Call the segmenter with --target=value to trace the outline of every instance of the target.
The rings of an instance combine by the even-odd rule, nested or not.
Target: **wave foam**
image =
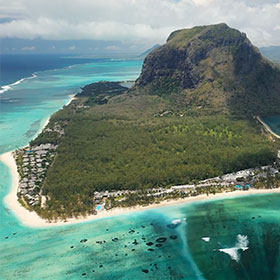
[[[201,239],[206,242],[209,242],[210,241],[210,237],[202,237]]]
[[[34,73],[33,72],[32,76],[25,78],[23,78],[11,84],[2,86],[1,85],[0,94],[2,94],[7,91],[12,89],[12,87],[21,83],[25,80],[27,80],[32,79],[37,77],[38,76]]]
[[[181,219],[174,219],[174,221],[173,219],[171,223],[175,225],[180,224],[181,223]]]
[[[5,86],[1,86],[0,94],[1,94],[9,90],[10,88],[11,90],[11,86],[7,85]]]
[[[172,220],[170,224],[167,225],[168,228],[172,228],[173,229],[177,227],[181,224],[181,219],[176,219]]]
[[[245,235],[238,234],[237,237],[237,241],[234,247],[231,248],[219,249],[219,251],[228,254],[231,258],[231,259],[236,261],[237,262],[239,261],[240,257],[240,250],[244,251],[248,249],[249,248],[248,245],[249,244],[248,237]]]

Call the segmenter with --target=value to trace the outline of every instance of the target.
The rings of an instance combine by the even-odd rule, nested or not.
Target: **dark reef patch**
[[[157,237],[156,242],[161,243],[163,243],[168,239],[164,237],[159,237],[161,238],[158,238]]]
[[[178,238],[177,237],[176,235],[172,235],[171,234],[170,239],[174,240]]]

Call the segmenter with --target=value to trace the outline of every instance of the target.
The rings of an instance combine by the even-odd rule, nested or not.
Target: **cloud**
[[[0,37],[14,37],[26,39],[32,39],[40,37],[44,39],[57,40],[70,40],[75,39],[79,40],[83,39],[102,40],[122,40],[120,41],[150,39],[161,40],[167,36],[175,28],[171,27],[156,27],[154,28],[146,24],[128,24],[124,23],[107,21],[101,22],[92,21],[90,22],[82,22],[75,24],[62,20],[49,19],[40,17],[34,22],[27,20],[22,20],[14,21],[2,24],[2,28],[0,30]]]
[[[33,51],[37,48],[34,46],[27,46],[20,49],[23,51]]]
[[[13,18],[11,21],[0,23],[0,38],[19,38],[30,39],[39,38],[53,40],[81,40],[81,39],[118,41],[135,43],[139,42],[156,43],[163,43],[171,31],[181,28],[187,28],[192,26],[225,22],[231,26],[245,32],[254,43],[260,46],[280,44],[280,31],[274,26],[279,26],[280,10],[280,0],[226,0],[117,0],[63,0],[57,1],[19,0],[0,0],[0,18]]]
[[[194,3],[199,6],[207,6],[212,5],[210,4],[214,1],[212,0],[193,0]]]

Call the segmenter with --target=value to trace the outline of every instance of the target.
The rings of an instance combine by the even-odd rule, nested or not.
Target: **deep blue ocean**
[[[101,61],[107,61],[100,59],[95,59],[79,58],[79,56],[59,55],[52,55],[54,54],[46,55],[10,55],[6,55],[0,54],[0,86],[12,84],[21,79],[31,77],[35,72],[48,70],[59,69],[69,66],[74,65],[87,63]]]
[[[156,279],[211,279],[216,280],[269,279],[280,279],[280,194],[258,195],[183,204],[115,216],[79,224],[41,228],[31,228],[23,225],[3,200],[11,188],[11,174],[7,167],[0,161],[0,280],[28,279],[26,280],[55,279],[125,279],[129,280]],[[141,71],[142,61],[132,60],[115,61],[111,60],[85,60],[55,56],[1,56],[1,78],[2,92],[0,96],[0,154],[10,151],[27,144],[39,133],[45,120],[53,113],[64,106],[69,99],[69,95],[77,93],[83,85],[102,80],[114,81],[123,80],[135,80]],[[180,221],[175,228],[169,225],[175,220]],[[87,238],[87,242],[79,242]]]

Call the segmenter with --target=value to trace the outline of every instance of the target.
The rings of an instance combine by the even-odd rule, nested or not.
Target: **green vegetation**
[[[59,143],[55,159],[47,174],[43,187],[43,195],[49,198],[44,209],[38,207],[37,211],[44,217],[73,216],[92,211],[93,205],[93,196],[95,191],[114,190],[141,190],[145,192],[153,188],[198,182],[200,180],[247,168],[269,164],[274,161],[278,142],[271,142],[260,132],[260,128],[253,120],[239,119],[221,115],[189,117],[187,110],[184,116],[169,104],[164,98],[148,95],[137,96],[124,93],[111,99],[107,104],[82,107],[88,99],[80,98],[52,116],[49,127],[60,124],[64,126],[65,135],[56,139]],[[36,145],[52,142],[54,138],[47,133],[43,133],[33,141]],[[127,199],[126,204],[132,206],[136,196],[132,199]],[[137,202],[144,201],[148,202],[154,198],[143,199],[143,195]]]
[[[254,183],[254,188],[259,189],[268,189],[279,188],[280,186],[280,175],[278,174],[275,175],[277,176],[271,176],[271,174],[267,174],[267,177],[260,178],[260,179],[255,185]]]
[[[169,37],[166,44],[159,47],[147,56],[144,62],[142,72],[136,83],[137,91],[166,97],[184,107],[193,107],[194,111],[198,109],[206,114],[231,114],[249,117],[256,115],[271,115],[280,113],[280,97],[279,93],[280,83],[280,68],[262,57],[258,49],[251,44],[245,34],[229,27],[225,23],[216,25],[202,26],[175,31]]]
[[[199,48],[204,48],[209,42],[212,44],[218,43],[221,41],[232,40],[239,37],[241,33],[237,30],[227,28],[227,25],[223,23],[219,24],[202,26],[196,26],[192,28],[188,29],[184,29],[175,31],[171,33],[167,40],[167,44],[177,48],[182,49],[190,42],[194,39],[203,39],[203,45],[199,44]]]
[[[226,192],[231,192],[237,190],[232,186],[209,186],[205,187],[198,187],[194,189],[187,191],[182,192],[180,191],[176,191],[169,193],[165,193],[158,196],[149,195],[154,193],[150,190],[147,190],[136,193],[132,193],[127,195],[124,200],[120,200],[114,197],[109,197],[106,201],[105,208],[110,209],[116,207],[131,207],[139,205],[146,206],[153,204],[158,204],[169,199],[173,200],[175,199],[198,196],[198,195],[205,194],[209,195],[210,194],[214,194]]]
[[[62,110],[53,115],[47,129],[30,144],[37,145],[48,143],[58,145],[55,158],[48,170],[42,188],[42,194],[47,198],[44,209],[37,206],[33,208],[42,216],[49,219],[60,217],[64,218],[92,213],[95,203],[105,202],[100,192],[129,190],[131,192],[109,197],[106,201],[106,208],[139,204],[156,203],[169,197],[195,195],[201,192],[212,193],[222,190],[222,187],[197,188],[189,193],[166,193],[161,197],[148,195],[151,190],[162,189],[175,185],[196,183],[201,180],[244,169],[270,164],[274,163],[279,145],[279,139],[272,139],[262,132],[259,124],[255,122],[253,116],[280,113],[280,70],[264,59],[243,33],[230,28],[225,24],[197,27],[191,29],[175,31],[170,35],[166,44],[157,48],[146,57],[141,74],[133,88],[128,91],[118,83],[110,82],[102,82],[85,86],[76,100]],[[225,190],[230,190],[233,186],[227,186]]]
[[[123,86],[118,82],[109,82],[111,83],[97,82],[99,83],[95,83],[88,85],[86,85],[79,94],[75,95],[78,97],[87,97],[87,99],[85,103],[86,106],[94,105],[95,104],[99,104],[99,105],[108,103],[109,99],[122,93],[127,90],[127,88]]]

